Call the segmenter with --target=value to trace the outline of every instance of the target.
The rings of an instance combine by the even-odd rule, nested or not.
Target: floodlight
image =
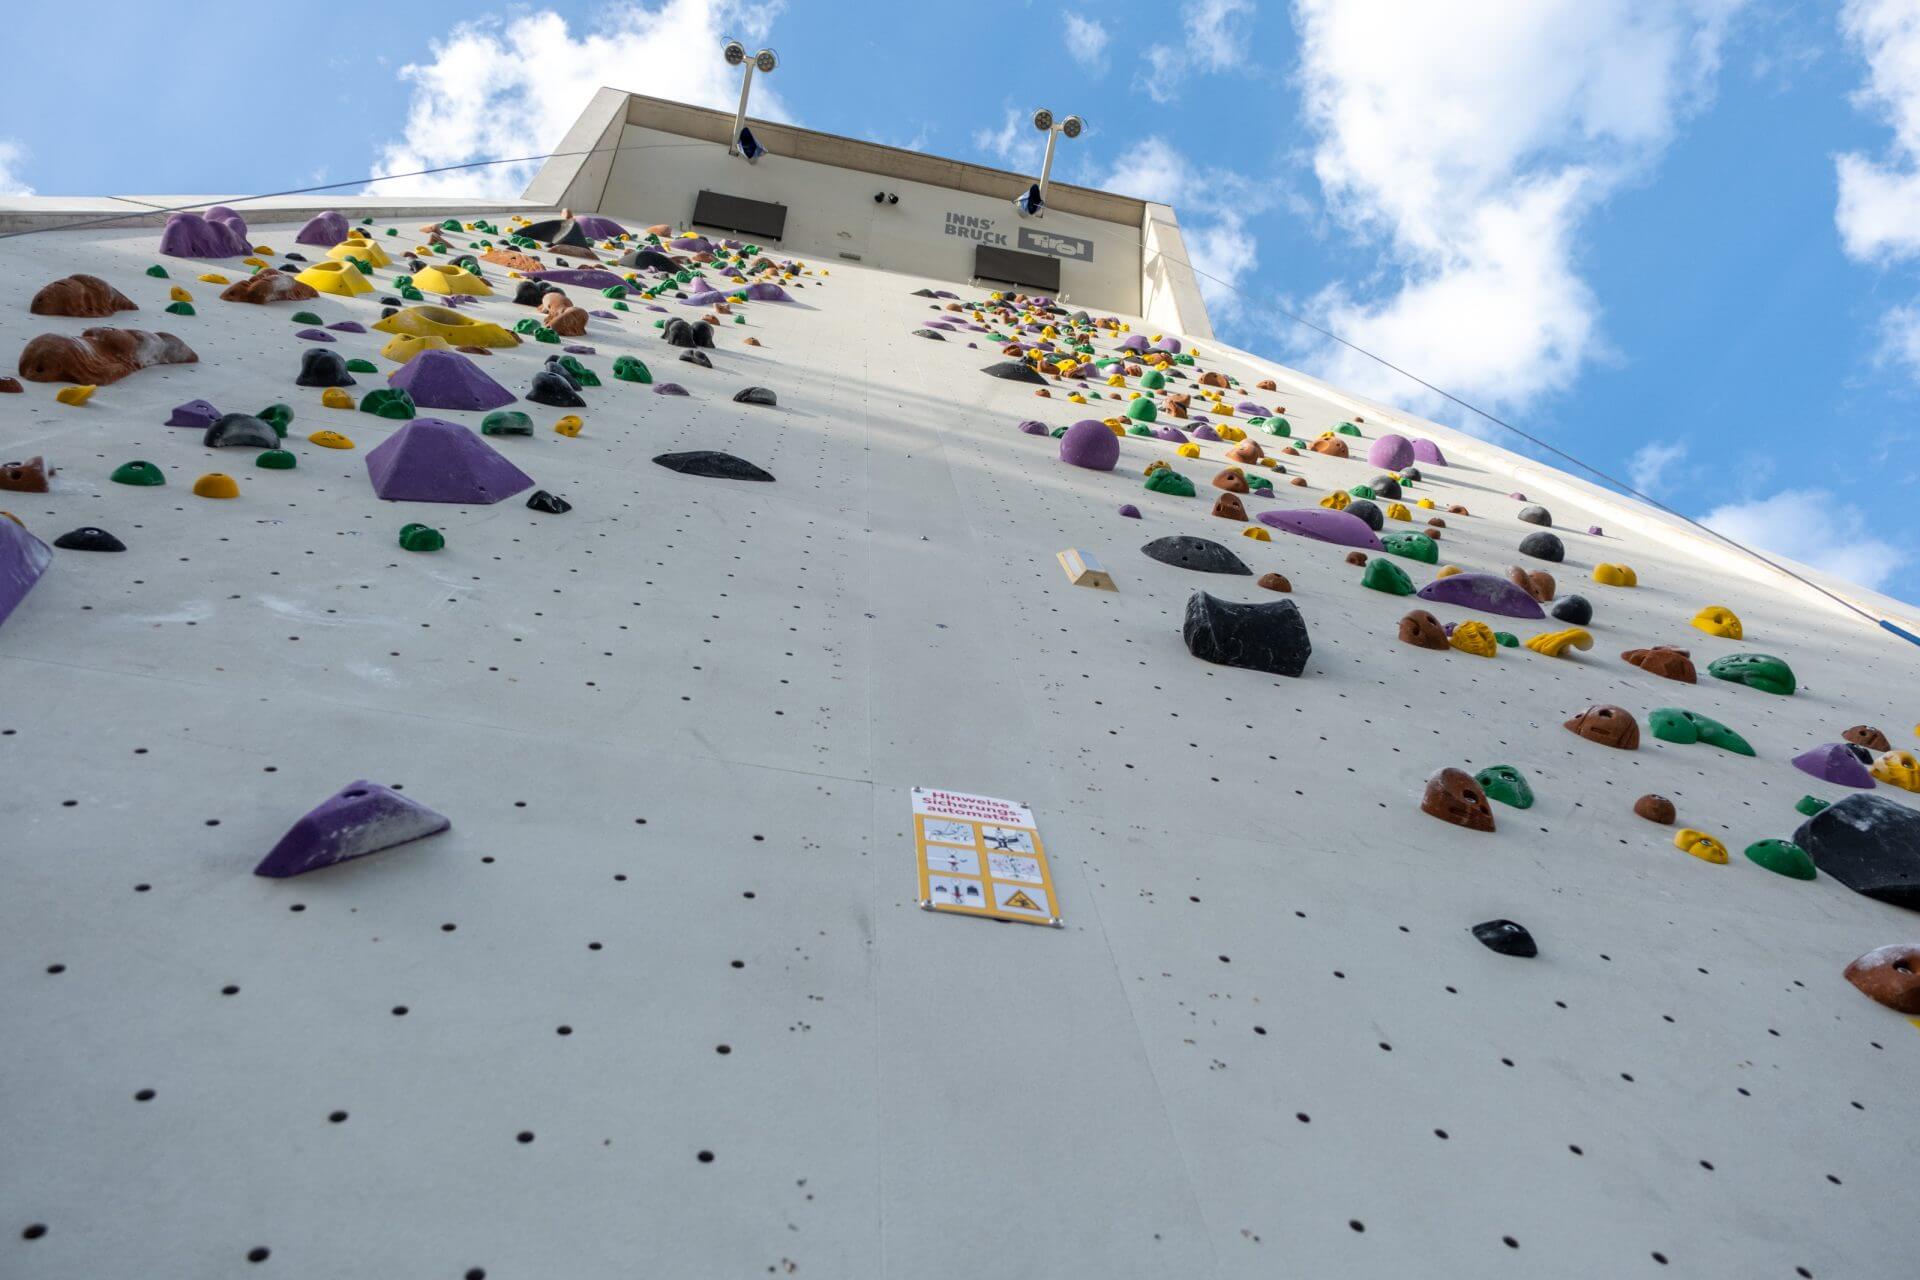
[[[1062,131],[1068,139],[1077,138],[1084,129],[1084,121],[1076,115],[1069,115],[1062,124]]]
[[[776,52],[771,49],[763,49],[755,55],[755,66],[762,73],[769,73],[775,69],[778,61]]]
[[[737,40],[727,40],[722,53],[728,66],[739,66],[746,60],[747,54],[743,44]]]
[[[1049,109],[1042,108],[1035,111],[1032,117],[1032,122],[1037,131],[1047,132],[1052,129],[1054,121],[1052,113]]]

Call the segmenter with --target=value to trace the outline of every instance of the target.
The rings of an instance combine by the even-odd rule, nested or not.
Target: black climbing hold
[[[1522,508],[1516,517],[1521,521],[1545,527],[1553,524],[1551,514],[1544,507],[1536,505],[1530,505]]]
[[[127,548],[117,537],[100,528],[89,526],[70,531],[55,539],[53,546],[61,549],[77,551],[112,552],[123,552]]]
[[[733,397],[734,402],[753,405],[772,407],[777,405],[776,395],[770,390],[763,387],[749,386],[736,393]]]
[[[1399,475],[1401,484],[1409,485],[1420,482],[1424,477],[1417,467],[1409,467],[1400,471]]]
[[[1154,540],[1141,548],[1144,554],[1163,563],[1200,572],[1230,574],[1251,576],[1251,571],[1238,556],[1225,546],[1207,539],[1186,535],[1171,535]]]
[[[377,300],[383,307],[383,318],[396,313],[403,300],[397,296],[389,295],[383,295]]]
[[[1593,611],[1591,603],[1583,596],[1576,594],[1566,596],[1549,611],[1556,618],[1576,626],[1584,626],[1592,621]]]
[[[1384,527],[1384,516],[1379,507],[1372,501],[1362,498],[1357,498],[1350,501],[1345,509],[1346,513],[1362,520],[1374,531],[1379,532]]]
[[[241,413],[230,413],[222,416],[206,429],[202,444],[207,447],[250,447],[278,449],[281,437],[271,424],[255,416]]]
[[[770,482],[776,478],[754,464],[736,456],[723,452],[702,450],[658,455],[652,460],[657,464],[683,474],[715,478],[751,481]]]
[[[1181,633],[1190,653],[1204,661],[1292,677],[1300,676],[1312,651],[1305,622],[1292,600],[1246,604],[1223,600],[1197,590],[1189,599]]]
[[[683,352],[680,361],[694,364],[699,367],[712,368],[711,360],[703,351],[695,349]]]
[[[308,261],[306,256],[297,252],[288,252],[283,256],[287,261],[300,262]]]
[[[1920,911],[1920,811],[1873,795],[1855,794],[1835,802],[1799,825],[1792,842],[1811,855],[1817,868],[1861,895]]]
[[[341,387],[355,385],[355,378],[347,371],[343,357],[333,351],[322,348],[310,348],[303,353],[300,372],[296,379],[296,384],[304,387]]]
[[[584,407],[586,403],[567,378],[548,369],[535,374],[531,387],[526,397],[530,401],[557,407]]]
[[[667,321],[662,330],[662,336],[671,345],[692,348],[713,348],[712,326],[704,321],[688,322],[683,319],[675,318]]]
[[[580,389],[582,383],[575,373],[563,363],[563,356],[553,356],[548,359],[545,365],[546,369],[565,380],[569,387],[575,390]]]
[[[516,304],[526,306],[538,306],[547,293],[564,292],[550,282],[535,280],[523,280],[516,288],[512,301]]]
[[[1850,742],[1835,745],[1841,745],[1861,763],[1870,766],[1875,762],[1872,752],[1861,744]]]
[[[676,273],[678,266],[672,258],[654,249],[648,248],[641,248],[627,251],[619,260],[618,265],[630,268],[646,268]]]
[[[923,288],[913,291],[910,296],[930,298],[938,297],[937,293],[929,288]]]
[[[1500,954],[1524,958],[1537,957],[1537,946],[1532,936],[1524,926],[1507,919],[1497,919],[1472,926],[1471,932],[1483,945]]]
[[[1397,500],[1403,496],[1400,482],[1391,476],[1382,474],[1373,478],[1367,483],[1374,491],[1377,498],[1388,500]]]
[[[1519,544],[1519,551],[1523,554],[1550,562],[1561,562],[1564,558],[1564,546],[1558,535],[1544,531],[1528,534]]]
[[[551,514],[561,514],[570,511],[573,507],[566,500],[543,489],[536,489],[525,504],[529,509]]]
[[[1046,385],[1046,379],[1029,365],[1023,362],[1010,360],[997,363],[981,370],[991,376],[1005,380]]]
[[[943,335],[938,331],[925,328],[913,330],[913,335],[937,341],[945,341]]]

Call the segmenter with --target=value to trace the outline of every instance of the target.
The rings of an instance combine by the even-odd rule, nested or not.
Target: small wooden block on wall
[[[1057,558],[1071,585],[1099,588],[1111,591],[1118,591],[1111,577],[1092,554],[1070,548],[1057,553]]]

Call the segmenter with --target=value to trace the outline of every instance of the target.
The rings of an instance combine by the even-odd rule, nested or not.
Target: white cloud
[[[1177,43],[1159,43],[1149,46],[1142,55],[1145,66],[1135,77],[1134,85],[1162,104],[1178,97],[1180,77],[1190,71],[1218,72],[1257,61],[1249,46],[1247,20],[1254,11],[1252,0],[1188,0],[1181,12],[1181,36]]]
[[[1182,232],[1191,265],[1200,273],[1198,282],[1213,318],[1227,320],[1239,315],[1242,301],[1234,289],[1240,278],[1254,270],[1258,262],[1258,239],[1246,226],[1246,218],[1269,205],[1271,196],[1258,181],[1228,169],[1197,166],[1158,134],[1129,145],[1121,157],[1096,184],[1106,189],[1174,206],[1182,219]]]
[[[1448,5],[1409,6],[1390,0],[1295,0],[1305,113],[1315,133],[1314,168],[1336,226],[1383,253],[1383,270],[1373,281],[1330,286],[1307,305],[1327,327],[1451,390],[1501,408],[1518,409],[1567,386],[1603,351],[1597,296],[1575,269],[1583,222],[1597,204],[1646,172],[1712,83],[1725,22],[1744,0],[1460,0]],[[1330,344],[1305,351],[1316,372],[1356,389],[1438,413],[1443,403],[1354,352]]]
[[[1109,31],[1098,22],[1087,19],[1073,12],[1063,14],[1065,43],[1070,56],[1085,69],[1096,74],[1102,73],[1106,68],[1106,51],[1110,41]]]
[[[1686,442],[1670,442],[1651,441],[1637,449],[1629,461],[1629,478],[1633,487],[1646,494],[1655,495],[1665,486],[1671,470],[1685,459],[1690,451]]]
[[[1878,589],[1911,561],[1910,553],[1871,534],[1863,513],[1820,489],[1788,489],[1762,499],[1722,506],[1701,517],[1702,522],[1735,540],[1794,560],[1871,589]]]
[[[1037,176],[1043,156],[1044,138],[1031,124],[1031,112],[1010,106],[1005,112],[1000,127],[977,130],[973,135],[974,147],[995,158],[1015,172]]]
[[[554,148],[599,87],[640,82],[648,94],[730,110],[738,100],[739,74],[718,56],[723,34],[754,42],[764,38],[784,0],[660,0],[656,3],[624,2],[605,11],[595,29],[575,35],[563,17],[549,9],[505,19],[485,18],[455,26],[444,39],[433,43],[431,61],[401,67],[399,75],[413,84],[404,136],[381,147],[374,164],[379,173],[398,173],[480,160],[536,155]],[[540,166],[535,161],[373,183],[369,193],[517,197]],[[760,117],[785,119],[774,76],[756,79],[751,113]]]
[[[1879,161],[1855,151],[1836,158],[1839,193],[1835,220],[1847,255],[1863,262],[1885,262],[1920,255],[1920,9],[1908,0],[1848,0],[1839,15],[1842,33],[1867,61],[1868,80],[1855,96],[1856,105],[1886,120],[1894,135],[1888,160]]]
[[[17,176],[16,169],[27,154],[19,143],[10,139],[0,138],[0,196],[32,196],[35,190]]]

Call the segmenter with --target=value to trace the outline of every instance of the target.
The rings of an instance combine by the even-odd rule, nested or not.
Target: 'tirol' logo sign
[[[1033,251],[1065,259],[1080,261],[1092,261],[1094,248],[1090,240],[1057,234],[1039,229],[1024,227],[1019,230],[1019,247],[1024,250]]]

